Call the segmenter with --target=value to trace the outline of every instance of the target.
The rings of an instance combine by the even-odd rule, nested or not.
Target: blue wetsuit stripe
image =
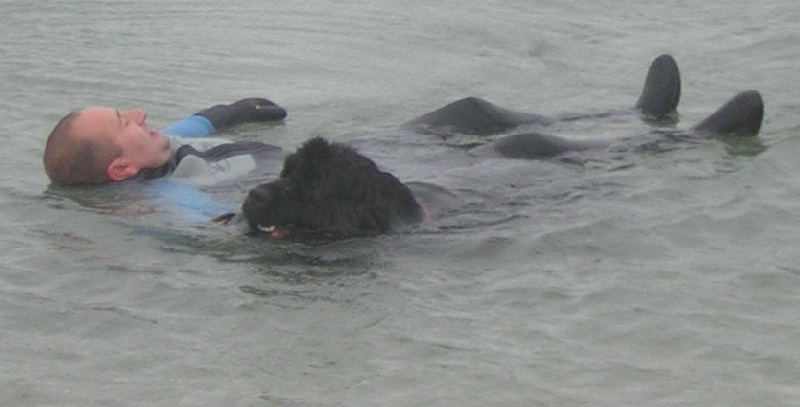
[[[231,204],[226,204],[216,201],[206,194],[199,190],[194,186],[168,180],[156,180],[147,186],[154,194],[154,201],[161,206],[171,208],[192,221],[206,222],[215,217],[224,213],[235,211],[235,205]]]
[[[161,133],[165,134],[178,136],[188,138],[208,136],[216,131],[211,122],[206,118],[200,115],[192,115],[173,123],[161,130]]]
[[[230,205],[226,205],[216,201],[206,194],[199,190],[194,186],[166,179],[161,179],[149,184],[149,188],[154,191],[155,201],[161,205],[175,210],[194,221],[205,222],[221,213],[229,212],[235,209]],[[186,138],[193,138],[209,136],[217,131],[208,119],[196,114],[177,121],[162,129],[160,133]]]

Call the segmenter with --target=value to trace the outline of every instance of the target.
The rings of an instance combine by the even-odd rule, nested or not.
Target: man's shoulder
[[[207,185],[240,177],[248,173],[256,168],[256,162],[252,155],[246,154],[215,160],[208,160],[199,156],[189,155],[182,158],[171,175],[172,178],[183,180],[199,184]],[[168,136],[170,140],[170,149],[174,155],[179,147],[188,144],[198,151],[205,151],[224,144],[232,144],[230,140],[218,137],[184,138],[177,136]]]
[[[183,137],[178,135],[168,134],[166,135],[170,142],[170,150],[174,154],[180,146],[186,145],[190,145],[199,151],[203,151],[219,145],[232,143],[232,141],[228,139],[220,137]]]

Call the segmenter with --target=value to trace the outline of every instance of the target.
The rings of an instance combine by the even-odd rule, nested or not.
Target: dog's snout
[[[266,222],[269,222],[269,218],[271,214],[269,208],[270,202],[273,198],[273,193],[270,187],[266,185],[262,185],[250,190],[245,200],[242,205],[242,213],[247,221],[251,228],[255,229]]]
[[[248,194],[247,200],[255,203],[259,203],[263,204],[269,202],[273,195],[269,187],[260,186],[251,190]]]

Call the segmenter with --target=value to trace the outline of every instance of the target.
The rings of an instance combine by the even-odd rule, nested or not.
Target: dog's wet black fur
[[[250,191],[242,207],[243,214],[252,230],[265,232],[276,238],[290,237],[295,238],[338,238],[381,234],[408,225],[418,224],[423,218],[423,210],[410,190],[393,175],[380,170],[373,161],[359,154],[351,147],[338,143],[331,143],[321,138],[312,138],[293,154],[286,158],[279,179],[257,186]]]

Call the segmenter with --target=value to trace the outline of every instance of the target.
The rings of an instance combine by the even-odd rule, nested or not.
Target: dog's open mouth
[[[267,234],[271,238],[277,240],[285,238],[289,234],[286,230],[273,225],[274,226],[262,226],[260,225],[256,227],[258,230]]]
[[[288,230],[274,225],[270,226],[265,226],[259,225],[252,228],[257,231],[263,233],[276,240],[285,238],[290,234]],[[227,225],[238,222],[237,219],[239,219],[236,213],[225,213],[211,220],[211,224]]]

